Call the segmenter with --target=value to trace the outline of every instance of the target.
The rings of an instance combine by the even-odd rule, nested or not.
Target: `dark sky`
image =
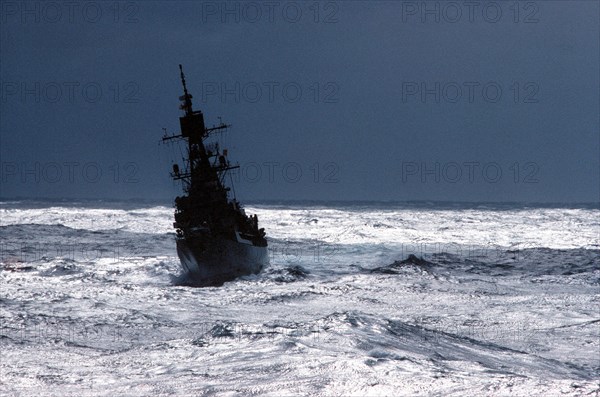
[[[2,2],[0,51],[1,105],[1,197],[131,198],[170,199],[179,192],[168,176],[175,147],[158,145],[164,129],[177,132],[181,89],[178,64],[183,64],[195,107],[203,110],[208,124],[218,123],[218,116],[234,126],[221,140],[231,159],[242,165],[235,186],[241,201],[267,199],[594,202],[600,197],[599,54],[599,1],[445,2],[357,1],[345,2],[174,2],[170,1],[104,2]]]

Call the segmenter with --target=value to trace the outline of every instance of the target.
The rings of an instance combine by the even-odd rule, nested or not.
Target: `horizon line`
[[[288,204],[299,203],[328,204],[332,205],[339,204],[400,204],[404,203],[409,204],[413,203],[416,204],[474,204],[480,205],[484,204],[541,205],[547,206],[556,205],[562,206],[575,205],[595,206],[600,207],[600,201],[573,201],[569,202],[553,201],[491,201],[487,200],[481,201],[449,200],[421,199],[410,200],[390,199],[334,199],[330,200],[322,199],[271,199],[252,199],[244,200],[243,204]],[[70,197],[30,197],[17,196],[13,197],[0,197],[0,202],[20,201],[41,202],[63,202],[68,201],[99,202],[125,202],[130,203],[134,202],[147,203],[171,203],[173,199],[147,198],[92,198]]]

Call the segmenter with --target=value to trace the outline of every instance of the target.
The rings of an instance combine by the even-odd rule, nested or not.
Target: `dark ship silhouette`
[[[175,221],[177,252],[184,269],[196,284],[203,286],[219,285],[243,275],[259,273],[268,262],[267,242],[264,229],[259,228],[257,216],[248,216],[236,198],[229,199],[230,188],[225,186],[224,179],[228,172],[240,165],[231,165],[227,157],[227,150],[221,151],[218,144],[205,142],[213,133],[222,132],[231,126],[221,122],[218,126],[206,128],[202,111],[192,109],[192,96],[188,93],[182,66],[179,65],[184,94],[180,99],[182,103],[180,108],[186,113],[180,119],[181,134],[169,136],[165,134],[162,141],[181,140],[187,144],[187,158],[183,158],[184,164],[181,170],[178,164],[173,164],[172,178],[183,183],[184,195],[175,198]]]

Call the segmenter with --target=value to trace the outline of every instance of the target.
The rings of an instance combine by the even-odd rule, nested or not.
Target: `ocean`
[[[600,211],[597,205],[410,203],[252,203],[245,206],[247,213],[256,213],[269,241],[270,265],[257,275],[244,277],[219,287],[197,288],[189,285],[176,256],[172,206],[167,203],[100,201],[22,201],[0,202],[0,396],[187,396],[312,395],[316,396],[421,395],[458,396],[598,396],[600,390]]]

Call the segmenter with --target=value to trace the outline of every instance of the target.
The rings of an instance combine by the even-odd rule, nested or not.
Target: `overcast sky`
[[[178,64],[183,64],[195,108],[203,110],[208,124],[218,123],[220,118],[234,126],[221,140],[232,161],[240,162],[240,174],[234,175],[236,192],[241,201],[268,199],[594,202],[600,199],[599,1],[401,2],[374,1],[328,2],[176,2],[166,1],[108,2],[2,2],[0,37],[1,120],[1,197],[129,198],[172,199],[179,191],[169,178],[172,159],[181,163],[178,147],[158,145],[164,128],[171,133],[178,131],[180,85]]]

